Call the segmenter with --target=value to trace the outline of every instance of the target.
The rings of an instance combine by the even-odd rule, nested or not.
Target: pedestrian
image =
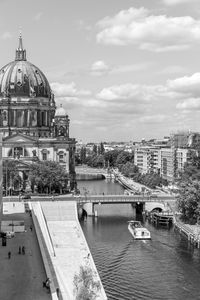
[[[30,229],[32,232],[32,225],[30,225]]]
[[[22,254],[25,255],[25,247],[23,245],[22,250]]]
[[[19,249],[18,254],[21,254],[21,246],[19,246]]]
[[[8,255],[8,259],[12,258],[11,257],[11,252],[9,250]]]
[[[49,292],[50,290],[50,284],[51,282],[49,278],[48,277],[44,283],[43,281],[43,287],[46,287]]]

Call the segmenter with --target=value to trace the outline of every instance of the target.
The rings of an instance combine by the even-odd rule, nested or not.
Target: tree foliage
[[[3,163],[3,188],[6,190],[10,189],[14,189],[19,190],[21,187],[22,189],[22,178],[20,177],[17,165],[18,165],[18,161],[14,160],[4,160]]]
[[[180,185],[179,195],[177,200],[177,204],[179,209],[180,210],[183,221],[188,222],[193,225],[195,223],[199,220],[200,216],[200,182],[196,180],[191,180],[187,181],[183,181]]]
[[[190,160],[185,164],[184,171],[181,175],[179,182],[179,195],[177,201],[177,205],[181,213],[181,218],[186,222],[188,222],[192,224],[196,223],[199,219],[200,217],[200,182],[200,158],[199,153],[198,151],[194,151],[190,153]]]
[[[36,186],[38,191],[43,193],[45,192],[49,192],[49,193],[53,191],[58,192],[62,192],[64,188],[65,189],[67,188],[68,176],[67,172],[63,169],[64,168],[58,164],[60,163],[49,161],[43,161],[32,164],[30,167],[29,178],[30,182],[31,180],[32,191],[34,188],[32,187]]]
[[[75,300],[95,300],[97,297],[97,293],[99,292],[100,288],[100,281],[94,279],[94,275],[92,269],[88,266],[84,266],[86,267],[81,266],[80,269],[79,274],[75,274],[74,279],[74,288]]]

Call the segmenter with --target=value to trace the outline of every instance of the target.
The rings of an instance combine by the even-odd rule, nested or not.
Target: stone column
[[[13,125],[16,126],[16,109],[14,109],[14,116]]]
[[[132,208],[133,217],[136,217],[136,203],[133,203],[131,204]]]
[[[3,206],[2,199],[2,193],[3,177],[3,171],[2,173],[3,167],[2,152],[2,134],[0,134],[0,208],[2,212],[2,204]]]
[[[92,203],[84,203],[83,207],[86,212],[87,212],[88,216],[93,216],[94,214],[94,204]]]
[[[45,126],[48,126],[47,122],[48,116],[47,111],[45,111]]]
[[[27,115],[27,127],[31,126],[30,125],[30,110],[28,110]]]

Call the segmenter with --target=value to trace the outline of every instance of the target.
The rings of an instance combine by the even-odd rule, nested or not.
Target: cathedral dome
[[[47,79],[41,70],[37,67],[31,63],[26,60],[26,51],[22,45],[22,38],[20,34],[19,42],[19,46],[16,52],[16,56],[15,60],[9,63],[0,69],[0,97],[8,95],[16,97],[18,96],[25,97],[40,97],[51,98],[51,89]]]
[[[62,106],[62,103],[59,108],[57,108],[55,113],[55,117],[63,117],[67,116],[67,114],[65,110]]]

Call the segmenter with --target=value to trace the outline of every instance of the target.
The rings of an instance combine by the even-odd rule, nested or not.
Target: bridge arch
[[[145,210],[149,212],[154,211],[152,210],[156,210],[163,211],[165,207],[166,206],[162,203],[154,202],[148,202],[148,203],[146,202],[145,206]]]

